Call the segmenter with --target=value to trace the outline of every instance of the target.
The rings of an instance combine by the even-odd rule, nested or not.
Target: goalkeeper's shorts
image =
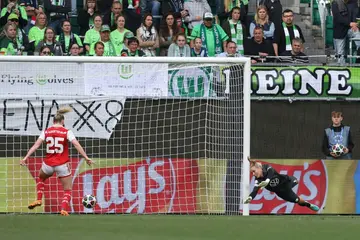
[[[296,178],[292,176],[289,176],[289,182],[283,185],[282,188],[275,192],[279,197],[286,201],[296,203],[299,201],[299,198],[297,194],[293,192],[292,188],[298,184],[298,182]]]

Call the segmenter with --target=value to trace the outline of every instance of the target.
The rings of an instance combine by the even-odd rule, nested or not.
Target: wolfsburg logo
[[[130,79],[133,75],[133,64],[120,64],[118,67],[118,73],[120,77],[120,78],[125,79]]]
[[[205,97],[209,96],[212,89],[212,77],[211,68],[194,67],[196,68],[178,69],[173,71],[169,73],[170,75],[169,88],[171,96],[194,97]]]
[[[36,77],[36,82],[40,85],[45,85],[47,82],[48,77],[46,75],[42,75],[38,74]]]

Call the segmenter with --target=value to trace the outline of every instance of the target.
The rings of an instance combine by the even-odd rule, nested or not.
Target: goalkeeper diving
[[[295,193],[292,188],[298,184],[298,181],[295,177],[282,174],[280,174],[273,168],[268,164],[262,164],[249,158],[248,159],[250,162],[250,169],[251,173],[255,176],[255,183],[254,188],[250,195],[245,199],[244,204],[248,204],[254,199],[257,194],[258,190],[264,188],[271,192],[273,192],[278,196],[284,200],[288,202],[296,203],[301,206],[307,207],[315,212],[319,211],[319,207],[304,200]]]

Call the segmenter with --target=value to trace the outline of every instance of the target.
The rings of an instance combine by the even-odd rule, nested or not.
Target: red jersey
[[[46,142],[46,157],[44,161],[46,165],[51,166],[58,166],[63,164],[69,161],[68,142],[74,140],[75,137],[71,130],[69,130],[61,126],[52,126],[41,133],[39,138]]]

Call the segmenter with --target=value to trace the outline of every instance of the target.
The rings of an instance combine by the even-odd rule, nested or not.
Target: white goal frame
[[[0,64],[3,62],[12,62],[16,63],[27,62],[36,62],[81,63],[171,63],[175,64],[188,63],[186,64],[192,63],[197,64],[201,63],[218,64],[242,64],[243,66],[243,122],[243,145],[242,168],[242,197],[244,198],[250,194],[250,174],[249,163],[246,157],[250,156],[250,122],[251,110],[250,106],[251,86],[251,62],[250,58],[241,57],[237,58],[218,58],[214,57],[204,58],[193,58],[185,57],[187,58],[169,57],[144,57],[138,58],[134,57],[93,57],[83,56],[79,57],[63,56],[0,56]],[[242,215],[247,216],[249,215],[249,204],[243,204]]]

